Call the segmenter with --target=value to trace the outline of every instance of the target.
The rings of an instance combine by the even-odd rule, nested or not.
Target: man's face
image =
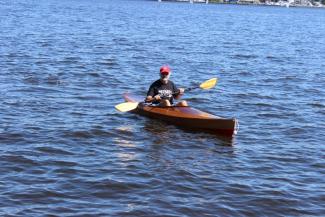
[[[166,84],[168,82],[170,75],[170,71],[169,73],[167,72],[164,72],[160,73],[160,80],[164,83]]]

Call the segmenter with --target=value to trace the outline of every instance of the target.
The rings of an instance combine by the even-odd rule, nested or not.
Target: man
[[[169,107],[173,105],[173,102],[174,98],[179,98],[184,92],[184,88],[176,88],[175,84],[171,81],[169,80],[171,73],[171,69],[167,66],[162,66],[160,69],[160,79],[151,84],[151,85],[147,93],[147,96],[145,100],[147,102],[151,102],[152,104],[156,104],[162,107]],[[176,104],[176,106],[188,106],[187,102],[183,100]]]

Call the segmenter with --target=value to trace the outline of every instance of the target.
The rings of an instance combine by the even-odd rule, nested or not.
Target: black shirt
[[[150,96],[155,97],[153,96],[158,95],[163,99],[168,99],[172,104],[173,102],[173,98],[177,96],[179,93],[179,91],[176,86],[173,82],[169,80],[167,83],[167,84],[162,83],[160,79],[151,84],[151,85],[147,93],[147,96]]]

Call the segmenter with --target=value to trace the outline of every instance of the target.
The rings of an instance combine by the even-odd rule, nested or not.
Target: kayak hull
[[[145,116],[165,121],[174,124],[178,126],[184,127],[196,130],[204,131],[226,136],[232,136],[236,135],[238,127],[238,121],[234,118],[229,119],[220,117],[198,110],[191,107],[180,107],[176,106],[170,107],[164,107],[152,106],[145,103],[139,103],[138,107],[132,111],[132,112]],[[142,101],[141,97],[128,93],[123,95],[126,102],[140,102]]]

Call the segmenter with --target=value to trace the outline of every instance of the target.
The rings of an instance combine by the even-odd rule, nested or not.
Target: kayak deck
[[[140,102],[137,108],[131,111],[138,114],[162,120],[176,125],[193,129],[206,131],[227,136],[234,136],[237,132],[238,122],[235,118],[229,119],[224,118],[220,117],[189,107],[174,106],[170,107],[162,107],[149,105],[140,101],[144,101],[142,97],[128,93],[123,95],[126,102]]]

